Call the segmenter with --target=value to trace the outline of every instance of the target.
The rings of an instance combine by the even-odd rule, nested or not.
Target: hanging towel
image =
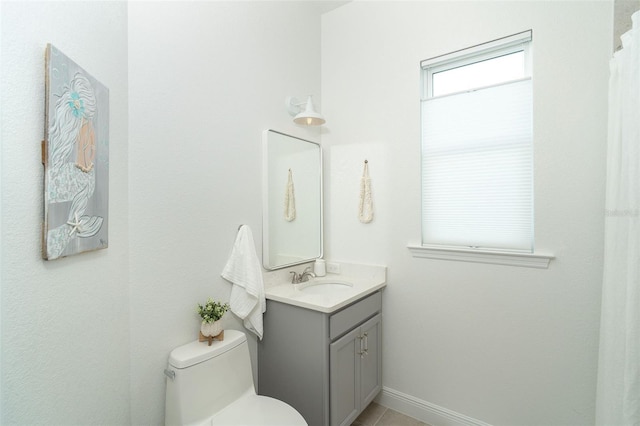
[[[369,175],[368,166],[368,161],[365,159],[363,173],[361,178],[360,187],[359,214],[359,218],[360,222],[365,223],[370,223],[373,219],[373,207],[371,193],[371,183]]]
[[[251,230],[247,225],[242,225],[239,230],[230,256],[223,270],[221,276],[233,284],[230,299],[230,305],[231,311],[244,321],[244,326],[250,331],[256,334],[260,340],[263,336],[263,319],[262,315],[266,310],[266,304],[261,265],[258,259]]]
[[[295,195],[291,169],[289,169],[288,176],[288,180],[286,186],[284,204],[284,216],[285,220],[289,222],[293,221],[296,217]]]

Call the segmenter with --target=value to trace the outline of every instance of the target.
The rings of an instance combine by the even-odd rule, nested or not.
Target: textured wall
[[[0,420],[3,424],[127,424],[129,420],[129,311],[128,202],[127,9],[124,2],[3,2],[1,20],[1,68],[0,97],[2,105],[1,202],[2,207],[0,248],[2,252],[1,336],[2,340]],[[40,150],[44,126],[44,53],[47,42],[54,44],[110,89],[110,245],[108,249],[48,262],[41,260],[42,187],[43,173]]]
[[[328,120],[323,140],[327,155],[327,258],[388,264],[388,286],[384,294],[384,385],[425,403],[432,404],[493,424],[593,424],[596,380],[602,264],[608,63],[611,52],[612,10],[611,2],[505,2],[353,2],[322,17],[322,67],[323,111]],[[533,28],[533,49],[536,248],[557,255],[548,270],[412,258],[406,246],[420,243],[420,60],[442,54]],[[358,184],[364,158],[368,158],[376,218],[367,226],[357,221]]]
[[[329,119],[321,134],[327,153],[327,239],[330,258],[388,264],[390,285],[385,294],[385,384],[413,396],[493,423],[592,423],[600,286],[606,79],[612,20],[609,4],[585,2],[460,6],[450,3],[445,6],[355,2],[335,11],[324,22],[321,112]],[[227,299],[230,285],[218,278],[240,223],[249,224],[260,247],[260,134],[269,127],[317,141],[320,133],[295,127],[283,109],[285,95],[320,94],[319,11],[312,3],[230,3],[1,2],[0,65],[1,302],[0,423],[162,424],[164,391],[163,369],[170,349],[195,337],[194,303],[210,295]],[[412,259],[404,246],[419,239],[419,156],[418,61],[424,58],[534,26],[537,85],[536,177],[538,246],[558,255],[548,272]],[[42,167],[38,155],[43,126],[43,55],[46,42],[53,42],[111,89],[110,249],[52,262],[40,260],[40,225],[42,218]],[[369,157],[377,214],[371,226],[357,223],[357,185],[363,159]]]
[[[210,296],[228,301],[231,285],[219,277],[232,247],[239,224],[247,224],[252,228],[257,250],[261,252],[261,185],[262,130],[271,128],[311,140],[319,140],[318,129],[296,127],[285,109],[285,97],[314,94],[320,103],[320,5],[304,2],[131,2],[129,6],[130,126],[130,182],[132,406],[132,423],[137,424],[161,424],[164,416],[164,368],[171,349],[196,338],[199,324],[194,305]],[[255,338],[249,335],[251,351],[255,367]],[[228,314],[229,327],[243,328]]]

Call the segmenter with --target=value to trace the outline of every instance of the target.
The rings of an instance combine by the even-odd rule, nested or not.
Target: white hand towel
[[[246,328],[262,339],[263,335],[263,319],[262,315],[266,310],[266,304],[261,265],[257,256],[251,229],[246,225],[242,225],[237,234],[233,249],[221,275],[225,279],[233,283],[230,299],[230,305],[231,311],[243,320]]]

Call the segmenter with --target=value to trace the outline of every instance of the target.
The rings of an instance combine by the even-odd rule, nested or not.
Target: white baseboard
[[[387,407],[434,426],[492,426],[487,423],[469,417],[445,408],[411,396],[384,386],[382,390],[375,400],[380,405]]]

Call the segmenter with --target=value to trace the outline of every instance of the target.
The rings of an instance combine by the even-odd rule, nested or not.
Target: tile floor
[[[425,423],[373,402],[372,402],[351,425],[354,426],[430,426]]]

